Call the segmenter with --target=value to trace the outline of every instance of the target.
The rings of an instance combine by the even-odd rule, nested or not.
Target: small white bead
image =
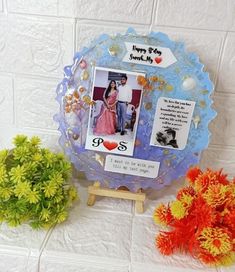
[[[194,79],[190,77],[188,78],[187,78],[183,81],[182,85],[183,89],[187,91],[190,90],[194,89],[196,87],[196,83],[195,79]]]

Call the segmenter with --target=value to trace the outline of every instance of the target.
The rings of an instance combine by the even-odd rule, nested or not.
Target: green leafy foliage
[[[75,187],[68,182],[71,175],[71,164],[65,159],[63,154],[56,154],[47,149],[40,147],[40,140],[37,136],[30,139],[23,135],[17,135],[14,139],[15,148],[12,150],[4,150],[0,151],[0,222],[6,222],[11,226],[17,226],[23,223],[27,222],[34,228],[48,228],[58,223],[65,221],[68,216],[68,210],[72,203],[77,197],[77,192]]]

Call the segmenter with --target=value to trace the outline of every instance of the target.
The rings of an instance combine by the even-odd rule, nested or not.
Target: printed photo
[[[156,135],[155,145],[167,146],[175,148],[179,148],[178,147],[176,136],[176,132],[175,130],[171,128],[168,128],[162,131],[157,132]]]
[[[140,73],[96,67],[94,73],[92,96],[93,103],[90,112],[87,137],[86,144],[86,148],[89,149],[112,153],[127,155],[132,155],[133,153],[134,145],[138,123],[140,107],[141,106],[142,88],[137,82],[137,78],[139,75],[144,76],[144,74]]]

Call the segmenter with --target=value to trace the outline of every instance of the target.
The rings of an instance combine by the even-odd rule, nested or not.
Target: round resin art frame
[[[104,186],[115,189],[125,185],[130,191],[135,191],[141,188],[150,188],[159,189],[185,174],[188,168],[192,165],[198,164],[201,152],[208,146],[210,133],[208,129],[209,122],[215,117],[216,113],[211,107],[212,102],[210,95],[213,90],[213,85],[199,60],[198,55],[186,51],[183,43],[171,41],[166,34],[158,32],[152,32],[148,35],[139,35],[131,28],[124,34],[118,34],[114,36],[103,34],[88,47],[83,48],[74,56],[73,65],[64,67],[64,78],[57,88],[57,100],[61,108],[54,118],[58,122],[61,135],[59,142],[77,169],[84,172],[88,180],[98,181]],[[129,98],[122,98],[127,96],[128,88],[132,90]],[[111,80],[114,87],[108,91],[108,87]],[[120,122],[124,123],[124,129],[119,130]],[[123,85],[123,77],[127,78],[125,85]],[[120,113],[124,106],[125,114]]]

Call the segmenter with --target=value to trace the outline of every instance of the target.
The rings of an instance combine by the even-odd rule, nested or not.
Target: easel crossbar
[[[93,195],[110,197],[126,199],[130,200],[141,201],[145,201],[146,195],[143,193],[133,193],[128,191],[122,190],[114,190],[110,189],[98,188],[94,186],[89,186],[88,191],[88,193]]]

